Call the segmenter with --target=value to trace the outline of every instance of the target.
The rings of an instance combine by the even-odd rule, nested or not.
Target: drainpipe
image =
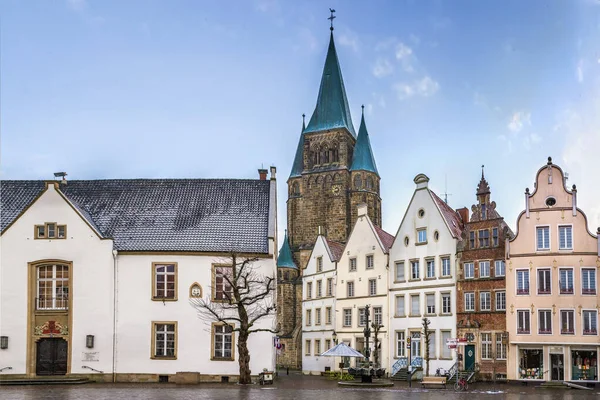
[[[116,375],[117,353],[117,326],[118,318],[117,316],[118,304],[118,252],[115,248],[112,253],[113,253],[113,319],[113,343],[112,366],[112,382],[115,383],[116,381]]]

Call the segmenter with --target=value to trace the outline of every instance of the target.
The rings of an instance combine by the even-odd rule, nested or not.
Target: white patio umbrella
[[[342,342],[337,345],[321,354],[321,356],[327,356],[338,357],[336,356],[345,357],[349,357],[364,358],[364,355]],[[343,376],[343,367],[341,372]]]

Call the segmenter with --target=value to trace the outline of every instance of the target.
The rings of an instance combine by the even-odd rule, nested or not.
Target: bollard
[[[286,375],[289,375],[289,367],[287,367],[286,370]]]

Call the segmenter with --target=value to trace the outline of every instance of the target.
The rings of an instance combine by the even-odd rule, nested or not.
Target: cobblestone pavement
[[[425,400],[465,400],[474,395],[477,399],[512,400],[586,400],[600,397],[600,387],[591,391],[577,390],[544,389],[516,384],[499,384],[495,386],[481,383],[471,385],[468,392],[455,392],[449,385],[447,389],[421,389],[417,383],[411,388],[404,382],[397,382],[394,387],[378,389],[372,388],[339,388],[336,382],[321,377],[293,374],[280,376],[274,385],[261,386],[257,385],[242,386],[234,384],[210,384],[188,385],[160,384],[96,384],[45,386],[8,386],[0,387],[0,400],[114,400],[118,399],[147,400],[190,400],[217,399],[231,400],[235,399],[252,400],[319,400],[323,399],[340,400],[368,400],[372,399],[387,400],[403,398]]]

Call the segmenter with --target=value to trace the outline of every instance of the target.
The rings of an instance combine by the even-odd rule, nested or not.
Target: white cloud
[[[514,133],[518,133],[522,130],[525,125],[531,125],[531,114],[523,111],[518,111],[513,114],[509,121],[508,126],[507,124],[509,130]]]
[[[396,58],[401,64],[403,68],[406,72],[412,72],[415,70],[413,65],[416,60],[415,56],[412,49],[408,46],[401,42],[396,46],[396,50],[395,52]]]
[[[399,99],[402,100],[407,99],[414,96],[429,97],[434,95],[439,89],[439,83],[434,80],[428,76],[425,77],[412,83],[398,83],[393,86],[393,88],[396,92]]]
[[[359,50],[359,42],[358,35],[355,33],[349,30],[345,30],[344,32],[339,35],[336,41],[342,46],[350,47],[354,52],[358,52]]]
[[[384,77],[390,75],[393,71],[393,66],[389,61],[388,59],[380,58],[378,58],[374,66],[372,71],[374,76],[378,78]]]

